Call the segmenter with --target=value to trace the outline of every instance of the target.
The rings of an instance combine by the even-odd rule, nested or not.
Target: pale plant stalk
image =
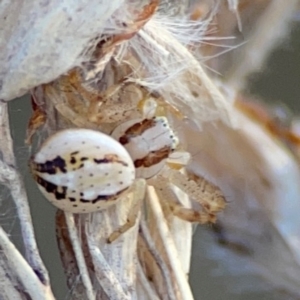
[[[2,228],[0,228],[1,262],[0,273],[5,274],[1,279],[1,294],[5,295],[6,299],[23,299],[24,294],[30,295],[31,299],[36,300],[41,299],[50,300],[54,299],[49,285],[45,285],[41,283],[39,279],[25,260],[20,253],[9,239],[6,234]],[[17,291],[14,286],[18,281],[21,288],[23,289]],[[10,280],[8,280],[8,276],[10,276]],[[4,283],[2,280],[3,277]]]
[[[75,225],[74,215],[72,213],[66,212],[65,211],[65,216],[66,222],[69,232],[70,240],[72,244],[76,259],[79,270],[83,284],[85,288],[86,294],[88,300],[93,300],[95,299],[95,295],[90,277],[89,278],[88,272],[83,253],[76,226]]]
[[[26,194],[21,177],[16,167],[13,149],[13,142],[10,134],[7,107],[6,103],[0,102],[0,117],[1,127],[0,148],[2,156],[1,181],[10,189],[12,198],[16,205],[21,227],[23,241],[26,251],[25,255],[27,262],[23,259],[18,251],[9,240],[2,229],[1,233],[0,248],[1,246],[4,261],[8,260],[10,264],[8,269],[17,282],[19,281],[26,285],[19,289],[20,297],[22,297],[22,291],[28,291],[31,296],[35,299],[53,299],[49,281],[48,273],[40,257],[34,234],[33,227]],[[12,264],[18,261],[19,263],[18,267]]]
[[[153,222],[157,223],[158,233],[160,236],[162,243],[168,258],[168,262],[171,266],[175,279],[181,294],[184,300],[189,300],[193,299],[190,287],[187,281],[187,277],[185,272],[183,268],[182,261],[180,261],[177,247],[165,219],[165,217],[158,198],[153,187],[148,187],[148,199],[147,203],[150,210],[155,213],[153,215],[154,217]],[[191,235],[181,236],[181,240],[188,246],[189,244]],[[178,240],[179,236],[174,231],[173,234]],[[172,226],[174,227],[172,229],[179,230],[179,227]],[[187,227],[191,229],[191,225]],[[186,254],[189,252],[185,252],[185,256]],[[186,248],[189,249],[189,247]]]
[[[148,299],[159,300],[159,297],[155,290],[151,284],[148,280],[146,276],[142,267],[138,261],[137,268],[137,273],[138,279],[137,283],[140,287],[139,291],[138,289],[137,292],[137,298],[140,300]]]

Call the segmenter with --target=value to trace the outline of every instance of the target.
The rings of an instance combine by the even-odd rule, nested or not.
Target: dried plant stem
[[[95,271],[96,276],[103,289],[107,295],[108,299],[123,300],[131,300],[130,296],[125,293],[123,289],[110,266],[100,250],[91,240],[92,239],[87,239],[88,244],[89,252],[93,260]]]
[[[194,299],[184,271],[181,262],[179,258],[178,252],[165,219],[164,214],[161,207],[160,202],[155,191],[153,187],[149,186],[147,190],[149,199],[148,199],[147,203],[150,209],[156,213],[153,215],[158,228],[158,233],[160,234],[164,249],[167,254],[168,260],[174,276],[179,289],[183,300],[190,300]],[[186,253],[186,255],[190,255],[190,253]]]
[[[88,271],[82,250],[81,243],[80,243],[78,234],[77,229],[75,225],[74,216],[72,213],[65,212],[65,218],[69,233],[71,243],[72,243],[74,253],[76,258],[78,269],[79,269],[82,282],[85,288],[86,294],[88,300],[93,300],[95,299],[95,295],[93,289],[92,283],[88,273]]]
[[[138,295],[140,298],[137,299],[144,299],[159,300],[159,297],[155,290],[151,285],[145,274],[139,261],[138,260],[137,267],[137,284],[138,284],[142,287],[142,291],[143,295]]]
[[[21,227],[22,235],[26,251],[26,257],[30,266],[31,266],[40,280],[45,286],[49,286],[49,277],[46,268],[45,268],[41,259],[39,253],[34,234],[32,222],[26,192],[24,188],[23,182],[16,168],[13,150],[13,144],[11,136],[7,108],[7,104],[0,102],[0,150],[2,155],[4,168],[2,170],[2,175],[3,183],[10,188],[11,195],[15,203]]]
[[[50,287],[41,283],[35,273],[9,239],[6,234],[2,228],[0,228],[0,237],[1,261],[2,266],[5,260],[8,266],[6,271],[6,275],[10,274],[13,270],[16,281],[21,283],[21,286],[18,287],[14,286],[15,291],[19,289],[21,294],[25,293],[29,295],[30,299],[37,300],[45,299],[50,300],[54,299]],[[9,291],[9,299],[20,299],[18,298],[13,298],[11,293],[15,293],[10,285],[7,285],[11,291]],[[6,278],[5,274],[1,279]],[[0,293],[2,295],[3,290],[1,290]]]
[[[24,241],[26,252],[26,257],[29,263],[37,274],[42,282],[45,284],[49,284],[49,280],[48,273],[45,268],[40,257],[32,225],[32,220],[29,209],[27,199],[26,192],[23,185],[23,181],[21,179],[19,173],[15,172],[13,180],[10,185],[11,190],[11,194],[14,200],[17,210],[21,226],[22,234]]]
[[[147,225],[145,221],[141,219],[140,225],[141,231],[140,235],[143,239],[149,251],[153,257],[155,261],[159,267],[162,273],[167,286],[166,288],[168,293],[168,296],[170,300],[177,300],[176,291],[175,293],[176,288],[173,283],[171,279],[172,277],[167,265],[157,249],[155,244],[153,241]]]
[[[5,263],[1,256],[0,267],[0,279],[1,277],[0,285],[1,295],[3,300],[9,299],[20,300],[22,299],[22,296],[20,295],[20,291],[17,291],[15,287],[14,282],[7,276],[9,273],[9,268]]]
[[[135,206],[135,200],[129,195],[106,210],[79,216],[74,221],[68,216],[72,222],[67,226],[73,230],[64,231],[65,226],[59,215],[57,221],[57,233],[59,246],[66,272],[68,276],[68,284],[71,289],[79,276],[86,283],[75,286],[72,293],[80,300],[83,295],[82,290],[86,291],[87,287],[92,285],[88,281],[92,282],[93,291],[96,295],[96,299],[113,299],[117,300],[130,299],[136,299],[136,243],[138,231],[139,212],[134,226],[111,243],[108,242],[108,237],[116,230],[126,223],[128,213],[132,212]],[[136,184],[141,187],[136,189],[145,191],[145,184],[143,179]],[[144,192],[137,198],[141,203],[144,194]],[[81,239],[78,242],[78,234]],[[82,275],[89,277],[84,279]]]

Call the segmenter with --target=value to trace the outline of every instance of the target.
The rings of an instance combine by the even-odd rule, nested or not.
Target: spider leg
[[[142,202],[145,196],[146,188],[146,181],[143,179],[140,179],[136,180],[132,187],[133,195],[133,199],[132,204],[125,223],[115,230],[115,231],[111,233],[107,240],[108,243],[111,243],[121,236],[124,233],[134,226],[139,216]]]
[[[185,151],[179,150],[177,150],[170,154],[167,160],[167,165],[172,169],[179,170],[184,167],[189,163],[191,157],[190,153]]]
[[[208,214],[204,212],[202,212],[184,207],[181,203],[178,203],[170,205],[170,208],[173,214],[181,219],[191,222],[195,222],[200,224],[211,223],[215,223],[216,221],[216,215],[212,214]]]
[[[56,92],[54,88],[49,85],[47,86],[46,86],[44,90],[45,94],[47,100],[52,102],[56,110],[67,120],[78,127],[88,128],[95,129],[97,128],[96,125],[86,120],[86,119],[76,112],[63,100],[64,98]]]
[[[105,92],[99,93],[98,99],[90,104],[88,115],[90,121],[104,123],[109,123],[122,122],[128,120],[131,113],[135,113],[139,111],[138,106],[139,101],[143,98],[143,94],[134,84],[130,83],[121,83],[110,86]],[[137,113],[140,115],[142,113]]]
[[[215,214],[221,211],[225,208],[226,202],[225,198],[223,194],[219,188],[208,181],[204,178],[188,172],[188,176],[176,170],[169,169],[165,172],[163,176],[167,178],[173,184],[179,188],[189,196],[193,200],[199,203],[207,213],[211,214]]]
[[[32,115],[30,118],[27,129],[26,133],[26,137],[25,142],[27,145],[31,145],[33,137],[38,130],[38,129],[44,125],[45,125],[47,118],[46,114],[41,108],[41,107],[36,104],[35,103],[36,106],[33,111]]]
[[[198,211],[192,208],[188,208],[183,205],[178,198],[176,193],[166,178],[160,175],[159,175],[154,179],[152,179],[152,183],[155,187],[157,193],[159,197],[162,201],[163,207],[167,207],[168,210],[174,215],[186,221],[191,222],[196,222],[202,224],[209,223],[213,223],[217,220],[215,214],[204,211]]]

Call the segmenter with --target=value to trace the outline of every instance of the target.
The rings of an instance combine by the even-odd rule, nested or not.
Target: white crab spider
[[[189,152],[175,151],[178,145],[178,139],[171,128],[166,117],[155,117],[157,105],[153,98],[149,98],[143,103],[142,112],[145,117],[124,122],[115,128],[110,136],[97,131],[86,129],[69,129],[58,132],[49,138],[31,160],[31,169],[41,191],[51,203],[63,210],[75,213],[87,213],[104,209],[120,200],[137,179],[143,178],[156,189],[157,193],[175,215],[187,221],[203,223],[215,221],[215,214],[223,209],[226,204],[222,192],[203,178],[197,177],[192,179],[183,174],[178,170],[187,164],[190,158]],[[200,210],[189,209],[182,206],[173,189],[174,184],[202,206]],[[122,233],[135,224],[136,212],[131,212],[127,223],[111,237],[110,241],[114,240]]]

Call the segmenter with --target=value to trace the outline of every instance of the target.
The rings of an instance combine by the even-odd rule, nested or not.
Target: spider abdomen
[[[51,203],[63,210],[75,213],[86,213],[101,210],[114,203],[119,198],[120,194],[126,191],[131,186],[135,179],[135,168],[131,158],[125,148],[112,138],[100,132],[86,129],[69,129],[60,131],[55,134],[45,141],[38,152],[32,158],[30,164],[32,172],[40,190]]]

